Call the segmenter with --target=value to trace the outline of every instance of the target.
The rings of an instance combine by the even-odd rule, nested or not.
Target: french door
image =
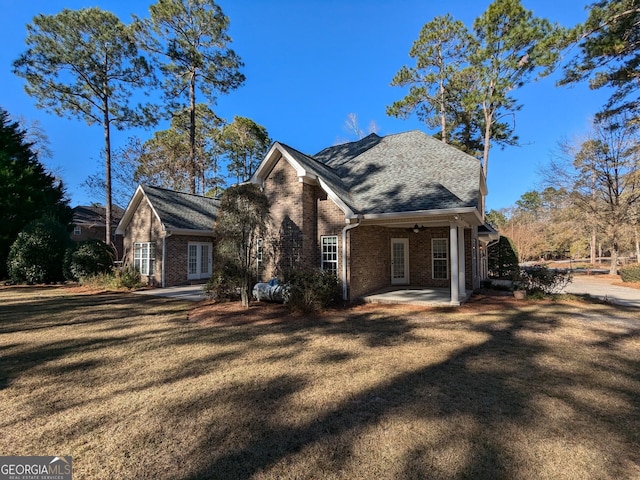
[[[409,240],[406,238],[396,238],[391,240],[391,284],[394,285],[409,284]]]
[[[212,275],[212,243],[188,242],[188,280],[194,280],[208,278]]]

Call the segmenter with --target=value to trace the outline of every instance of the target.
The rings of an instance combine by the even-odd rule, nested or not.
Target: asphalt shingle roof
[[[216,218],[220,203],[218,199],[173,191],[143,184],[142,189],[160,218],[166,230],[198,230],[202,231],[213,230],[213,224]]]
[[[327,148],[312,156],[305,155],[287,146],[282,146],[307,169],[322,178],[329,186],[355,213],[368,214],[392,213],[470,207],[477,207],[479,203],[481,168],[479,160],[420,131],[412,131],[383,137],[372,134],[358,141]]]
[[[106,215],[106,210],[104,206],[91,205],[89,206],[77,206],[73,208],[73,218],[72,223],[75,225],[97,226],[96,225],[104,226]],[[116,226],[124,214],[124,210],[116,205],[112,205],[112,223]]]

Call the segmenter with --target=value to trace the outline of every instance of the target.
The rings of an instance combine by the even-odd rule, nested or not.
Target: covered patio
[[[435,288],[405,286],[401,287],[389,287],[361,297],[365,303],[401,304],[428,306],[438,305],[455,306],[465,302],[469,298],[470,294],[460,297],[458,302],[452,303],[451,292],[449,288]]]

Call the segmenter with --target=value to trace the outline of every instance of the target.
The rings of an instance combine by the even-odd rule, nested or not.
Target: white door
[[[409,241],[406,237],[401,239],[391,239],[391,285],[402,284],[409,284],[409,264],[408,243]]]
[[[212,243],[208,243],[188,242],[188,280],[210,278],[212,271]]]

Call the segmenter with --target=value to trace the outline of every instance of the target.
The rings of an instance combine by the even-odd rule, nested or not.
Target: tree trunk
[[[640,262],[640,237],[638,228],[637,225],[634,229],[635,240],[636,260],[639,264]]]
[[[618,274],[617,273],[618,250],[618,244],[616,239],[614,239],[612,243],[612,246],[610,258],[611,262],[609,274],[614,275]]]
[[[597,242],[595,228],[592,228],[591,238],[590,253],[590,261],[591,265],[595,266],[596,262],[596,240]]]
[[[444,143],[448,143],[447,132],[446,117],[445,94],[445,90],[444,83],[441,77],[439,86],[440,88],[439,96],[440,112],[441,127],[442,131],[441,140]],[[442,52],[440,47],[439,58],[442,59]]]
[[[485,178],[487,178],[488,172],[488,162],[489,154],[491,139],[491,130],[493,118],[492,119],[493,114],[488,110],[486,106],[483,106],[484,111],[485,123],[484,141],[483,156],[483,162],[482,164]]]
[[[108,98],[105,93],[103,105],[104,110],[103,120],[105,149],[105,230],[105,243],[108,245],[112,245],[111,229],[112,223],[112,196],[111,173],[111,156],[110,133],[110,128],[109,107]],[[104,87],[106,91],[106,85]]]
[[[241,303],[243,307],[248,308],[249,306],[250,293],[249,292],[249,281],[246,274],[244,276],[241,287]]]
[[[190,188],[192,194],[196,194],[197,168],[196,170],[196,96],[195,87],[196,73],[192,71],[190,82],[190,114],[189,137],[190,146],[189,157],[189,162]]]

